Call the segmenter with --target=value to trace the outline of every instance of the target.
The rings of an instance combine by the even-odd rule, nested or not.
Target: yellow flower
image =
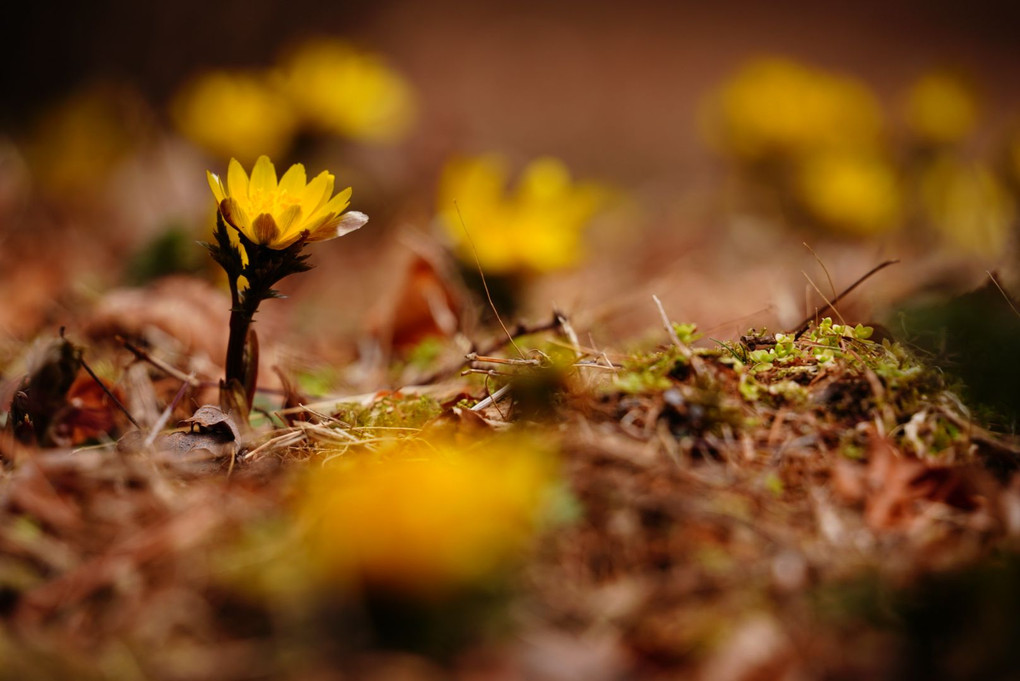
[[[265,78],[253,73],[220,71],[213,71],[199,76],[186,85],[175,95],[170,108],[171,116],[178,129],[188,138],[211,153],[221,157],[237,157],[249,162],[260,154],[279,155],[287,150],[295,134],[297,123],[296,117],[289,103]]]
[[[461,258],[468,263],[474,263],[475,252],[483,269],[491,273],[502,274],[526,271],[550,271],[574,265],[582,254],[582,231],[605,201],[608,190],[592,183],[573,183],[566,165],[554,158],[540,158],[529,164],[522,173],[514,193],[508,195],[506,188],[508,176],[505,162],[496,155],[476,158],[454,160],[447,165],[440,183],[438,207],[442,224]],[[464,233],[465,224],[471,239]]]
[[[305,43],[285,59],[279,73],[281,86],[300,113],[312,124],[326,131],[370,142],[393,142],[403,138],[410,129],[415,117],[414,93],[404,78],[392,69],[377,55],[360,51],[345,42],[319,39]]]
[[[78,91],[43,114],[26,145],[26,159],[30,168],[39,177],[39,186],[56,195],[91,190],[106,180],[120,162],[141,142],[145,132],[145,111],[136,94],[124,87],[101,82]]]
[[[976,255],[994,258],[1003,254],[1008,244],[1017,212],[1014,201],[990,168],[980,164],[969,164],[948,156],[941,156],[921,172],[920,197],[927,218],[941,235],[954,247]]]
[[[723,148],[736,156],[750,160],[759,160],[770,156],[796,154],[821,148],[873,148],[877,146],[882,125],[880,108],[874,96],[866,86],[856,80],[809,67],[788,59],[778,58],[761,58],[749,62],[717,92],[706,111],[708,131]]]
[[[960,141],[974,129],[978,114],[978,102],[972,89],[958,77],[948,73],[933,72],[925,75],[912,85],[907,95],[904,115],[910,130],[922,140],[938,144],[948,144]]]
[[[897,227],[901,216],[902,200],[899,182],[894,167],[879,156],[848,151],[837,151],[811,155],[802,162],[796,187],[798,197],[807,210],[827,227],[850,235],[863,236],[885,232]]]
[[[256,160],[250,179],[236,158],[229,162],[226,185],[217,175],[207,171],[207,178],[224,220],[251,241],[275,249],[285,249],[303,237],[310,241],[321,241],[338,237],[358,229],[369,220],[364,213],[353,211],[345,213],[351,194],[350,187],[332,197],[335,177],[325,170],[308,183],[304,166],[299,164],[292,165],[278,182],[275,169],[269,158],[263,155]]]
[[[307,550],[324,580],[356,586],[358,582],[411,595],[434,595],[489,579],[521,558],[535,536],[545,513],[555,477],[551,456],[530,440],[504,435],[469,448],[451,441],[405,444],[382,461],[338,464],[317,470],[302,495],[297,513],[307,529]]]

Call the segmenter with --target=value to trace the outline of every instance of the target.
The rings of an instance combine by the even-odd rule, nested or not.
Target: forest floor
[[[983,427],[938,370],[879,329],[839,323],[838,314],[784,333],[750,333],[727,343],[700,337],[694,325],[669,323],[649,330],[658,340],[626,353],[585,347],[567,316],[493,335],[464,362],[463,348],[404,369],[419,380],[401,389],[310,401],[290,379],[257,400],[251,427],[212,408],[192,414],[203,402],[215,402],[215,382],[157,343],[143,346],[96,325],[85,348],[57,338],[45,344],[6,421],[0,493],[0,678],[191,679],[307,678],[618,679],[1012,678],[1015,674],[1020,532],[1020,445]],[[116,394],[143,428],[136,431],[109,397]],[[105,377],[109,394],[83,369],[82,356]]]

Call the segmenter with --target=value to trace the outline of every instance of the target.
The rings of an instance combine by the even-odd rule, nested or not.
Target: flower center
[[[255,216],[267,213],[274,216],[278,216],[283,212],[293,206],[300,204],[300,198],[285,190],[268,191],[262,190],[255,190],[250,196],[252,215]]]

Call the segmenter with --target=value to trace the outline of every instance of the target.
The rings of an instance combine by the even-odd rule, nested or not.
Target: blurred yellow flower
[[[283,154],[290,145],[297,128],[296,116],[286,98],[264,78],[254,73],[219,71],[212,71],[196,77],[177,92],[170,106],[171,117],[182,134],[209,152],[222,158],[237,157],[248,163],[261,154],[273,156]]]
[[[368,142],[392,142],[401,140],[409,131],[415,119],[416,109],[414,94],[409,84],[378,55],[361,51],[342,41],[320,39],[305,43],[284,59],[278,75],[282,88],[304,118],[322,130]]]
[[[507,193],[508,174],[505,161],[496,155],[452,160],[444,170],[439,189],[438,207],[440,219],[459,256],[467,263],[474,263],[473,245],[482,268],[490,273],[499,274],[533,271],[546,272],[574,265],[582,255],[582,231],[608,197],[608,189],[592,183],[572,183],[569,171],[563,163],[553,158],[541,158],[532,162],[524,169],[512,194]],[[465,224],[471,238],[464,231]]]
[[[333,196],[335,177],[325,170],[308,183],[304,166],[299,164],[292,165],[278,182],[275,167],[266,155],[258,158],[253,168],[250,180],[239,162],[232,158],[229,164],[226,185],[218,175],[207,171],[207,178],[224,220],[251,241],[275,249],[285,249],[303,237],[310,241],[322,241],[342,236],[363,226],[369,218],[364,214],[356,211],[345,212],[352,192],[350,187]]]
[[[889,162],[874,154],[836,151],[811,155],[802,161],[797,178],[796,192],[800,201],[813,217],[835,231],[854,236],[863,236],[885,232],[898,227],[901,218],[902,202],[901,190],[895,169]]]
[[[773,155],[785,156],[823,148],[876,148],[883,124],[880,108],[871,91],[862,82],[815,69],[785,58],[759,58],[748,63],[713,96],[707,109],[709,134],[730,153],[749,160],[761,160]]]
[[[975,93],[964,81],[950,73],[942,72],[933,72],[923,76],[910,87],[906,97],[904,113],[906,123],[913,134],[923,141],[938,144],[949,144],[960,141],[974,130],[978,115],[978,102]]]
[[[449,442],[406,444],[383,461],[340,464],[315,471],[300,499],[298,514],[307,530],[307,552],[325,580],[356,588],[363,584],[413,596],[440,596],[457,587],[474,585],[494,577],[520,559],[534,539],[556,477],[551,456],[529,440],[504,435],[469,447]]]
[[[114,168],[140,140],[144,128],[142,104],[134,93],[121,87],[108,84],[97,84],[78,91],[42,115],[25,149],[29,168],[40,180],[40,186],[56,194],[70,193],[92,189],[105,180]]]
[[[926,168],[921,174],[920,197],[927,218],[950,244],[973,254],[989,257],[995,257],[1003,254],[1008,243],[1016,213],[1016,207],[1009,193],[988,167],[978,164],[967,164],[948,156],[943,156]]]

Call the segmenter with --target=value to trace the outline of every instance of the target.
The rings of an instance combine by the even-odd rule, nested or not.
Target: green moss
[[[686,359],[679,348],[671,346],[662,351],[645,354],[638,354],[624,362],[622,371],[613,377],[613,387],[618,391],[630,394],[656,392],[668,389],[674,384],[674,379],[684,376],[689,370]]]
[[[350,403],[337,405],[335,417],[355,428],[376,428],[385,427],[420,428],[440,414],[442,410],[438,401],[431,397],[424,395],[406,396],[395,392],[365,406]]]
[[[775,471],[768,471],[763,478],[763,484],[766,490],[771,493],[774,497],[781,497],[785,491],[785,485],[780,475]]]
[[[697,329],[697,325],[693,323],[677,323],[673,322],[672,328],[680,342],[686,345],[690,345],[702,337],[701,334],[696,333]]]
[[[131,257],[126,268],[126,276],[129,284],[140,285],[161,277],[177,273],[199,273],[204,265],[204,254],[194,247],[195,237],[181,225],[170,225],[164,232],[157,236]]]
[[[435,336],[427,336],[411,349],[407,356],[406,361],[409,366],[419,369],[427,369],[431,367],[442,352],[444,345],[443,340]]]
[[[296,372],[294,375],[298,388],[303,394],[317,396],[329,394],[334,389],[338,382],[338,370],[334,367],[326,365],[304,369]]]

